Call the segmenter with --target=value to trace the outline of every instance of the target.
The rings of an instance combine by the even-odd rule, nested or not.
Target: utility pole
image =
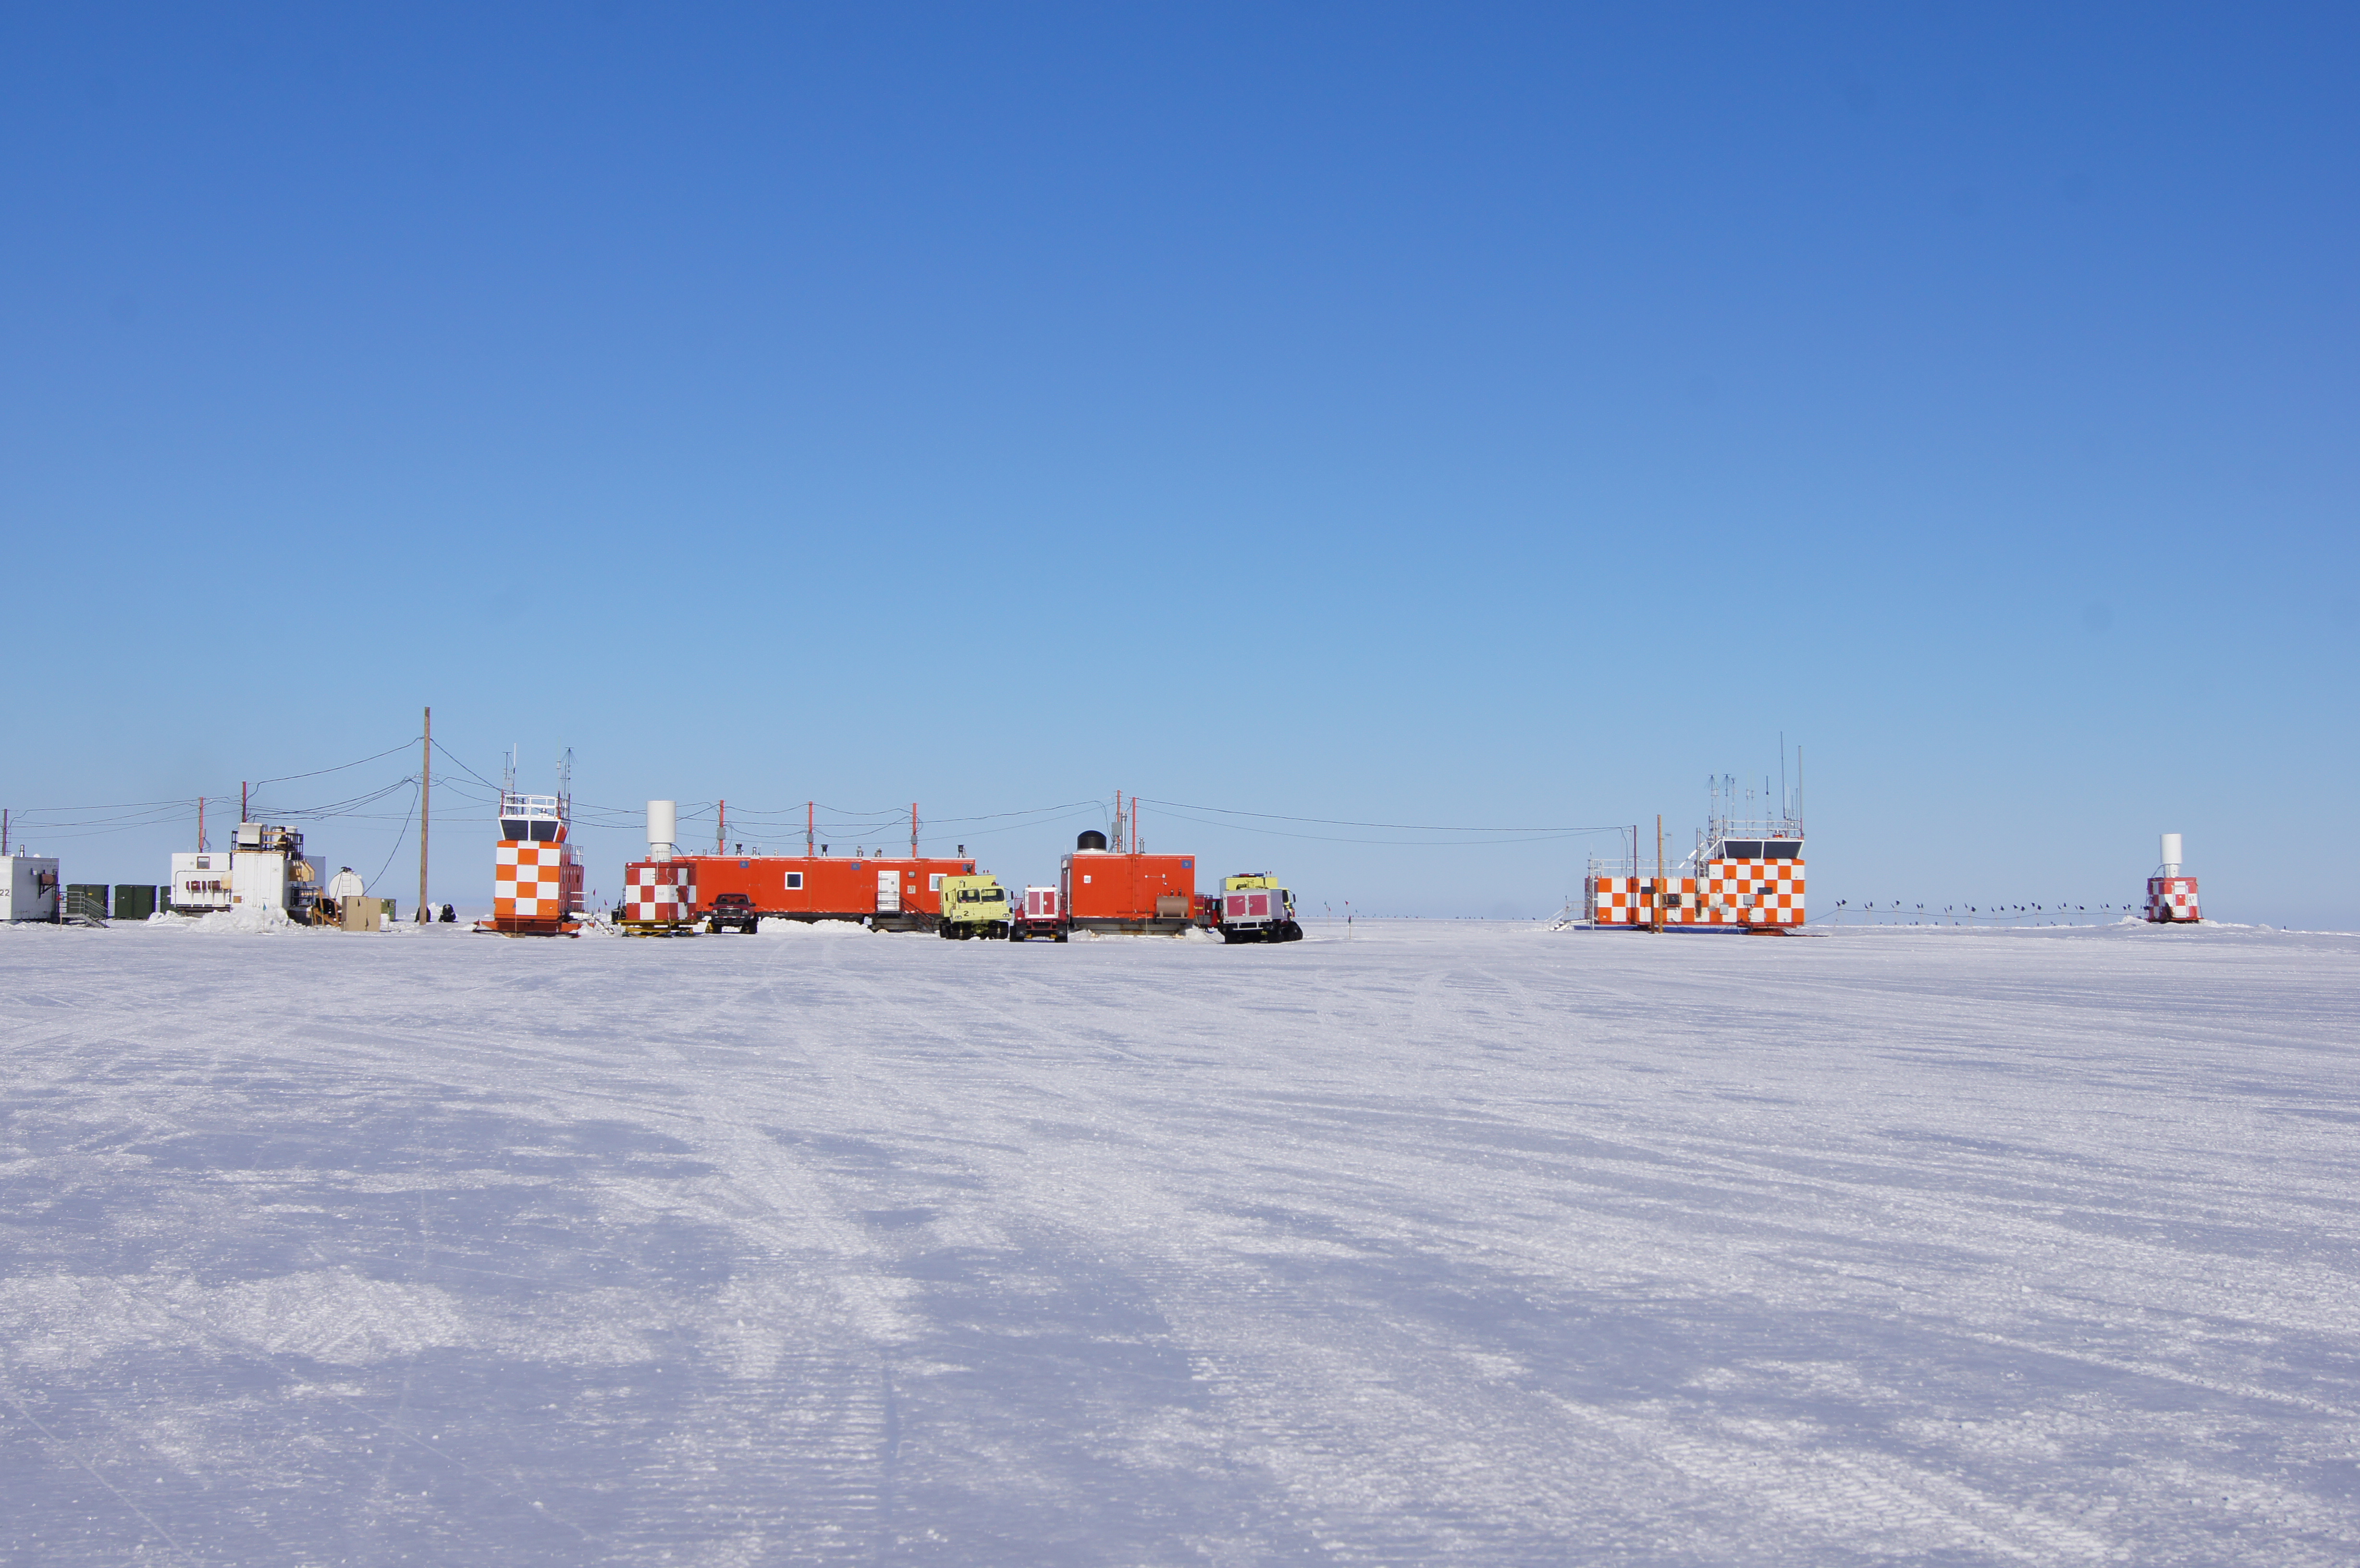
[[[198,850],[202,853],[208,848],[205,831],[205,798],[200,797],[198,800]]]
[[[1656,831],[1658,863],[1653,908],[1653,926],[1660,931],[1665,923],[1665,888],[1666,885],[1662,818],[1660,812],[1656,819]]]
[[[726,799],[717,801],[717,815],[716,855],[726,855]]]
[[[429,834],[431,823],[431,777],[432,729],[431,705],[424,708],[421,755],[421,837],[419,869],[418,923],[426,923],[429,895]]]
[[[807,800],[806,859],[813,857],[815,840],[815,802]]]
[[[919,818],[917,803],[913,802],[911,809],[911,857],[914,860],[919,856]]]
[[[241,803],[240,821],[241,824],[251,820],[247,782],[241,780]]]
[[[5,859],[8,853],[8,813],[5,808],[0,808],[0,859]]]

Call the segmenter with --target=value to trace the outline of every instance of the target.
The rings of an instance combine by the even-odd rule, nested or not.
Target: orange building
[[[1059,887],[1068,923],[1076,929],[1142,932],[1175,932],[1203,921],[1195,887],[1195,864],[1193,855],[1136,854],[1085,847],[1063,856]],[[1092,832],[1085,839],[1101,838]]]
[[[862,920],[889,929],[927,929],[940,914],[942,877],[975,873],[972,858],[748,855],[683,853],[663,861],[636,861],[626,868],[626,885],[634,885],[640,870],[658,866],[683,867],[694,894],[683,916],[692,920],[711,914],[719,897],[740,894],[758,916],[808,920]]]
[[[1707,926],[1764,928],[1800,926],[1807,921],[1807,878],[1801,836],[1741,840],[1721,837],[1698,857],[1703,876],[1614,876],[1596,867],[1586,880],[1585,901],[1594,925],[1647,928]]]
[[[495,848],[494,915],[478,928],[509,935],[569,935],[578,931],[583,907],[584,870],[577,852],[568,841],[569,801],[565,796],[526,795],[503,790],[499,816],[503,836]]]

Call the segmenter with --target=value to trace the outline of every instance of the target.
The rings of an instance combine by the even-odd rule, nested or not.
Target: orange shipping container
[[[1061,868],[1061,889],[1067,916],[1076,924],[1107,923],[1135,927],[1156,921],[1175,930],[1192,921],[1196,912],[1193,856],[1080,850],[1065,855]]]

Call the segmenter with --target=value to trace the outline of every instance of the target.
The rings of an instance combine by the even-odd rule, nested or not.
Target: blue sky
[[[2275,923],[2360,924],[2360,898],[2319,848],[2352,791],[2355,652],[2355,16],[2315,9],[1185,8],[109,10],[16,7],[0,19],[0,490],[16,609],[0,792],[76,880],[156,880],[194,823],[91,833],[95,806],[210,795],[383,752],[433,703],[438,738],[486,776],[513,742],[534,785],[570,744],[585,802],[730,799],[734,811],[921,808],[945,841],[1008,824],[949,822],[1141,791],[1153,800],[1332,821],[1560,829],[1665,817],[1685,843],[1712,773],[1775,774],[1780,733],[1807,752],[1815,900],[2126,899],[2176,828],[2218,914]],[[1149,845],[1282,872],[1314,903],[1393,913],[1542,914],[1564,898],[1595,839],[1376,833],[1148,809]],[[404,787],[311,839],[410,897]],[[488,813],[437,794],[436,895],[488,896]],[[976,839],[1009,880],[1044,879],[1087,811]],[[399,786],[400,757],[265,793],[284,810]],[[593,882],[611,890],[635,834],[588,831]]]

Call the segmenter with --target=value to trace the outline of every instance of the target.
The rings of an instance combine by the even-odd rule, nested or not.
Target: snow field
[[[5,930],[0,1157],[0,1561],[583,1563],[2349,1563],[2360,1557],[2360,1184],[2355,1184],[2360,937],[2227,931],[1852,931],[1786,940],[1382,922],[1267,949],[1153,940],[1011,945],[825,930],[673,941],[506,941],[444,927],[383,936]]]

